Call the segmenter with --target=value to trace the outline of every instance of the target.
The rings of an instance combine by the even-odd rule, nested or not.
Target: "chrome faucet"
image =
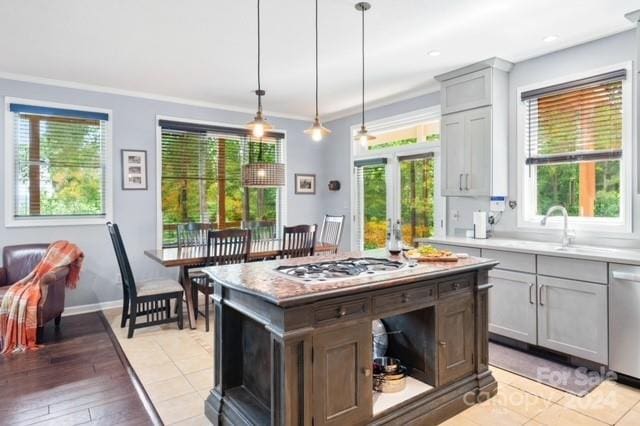
[[[571,243],[574,236],[568,229],[568,213],[565,207],[560,205],[554,205],[548,209],[547,213],[542,219],[540,223],[544,226],[546,225],[548,217],[550,217],[554,212],[559,211],[562,213],[564,219],[564,223],[562,241],[562,249],[568,248]]]

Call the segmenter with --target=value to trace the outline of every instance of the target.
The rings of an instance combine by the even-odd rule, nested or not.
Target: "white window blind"
[[[48,218],[52,219],[68,217],[105,218],[107,214],[106,196],[108,125],[109,116],[105,113],[11,103],[8,108],[12,114],[13,126],[13,159],[14,163],[13,188],[14,205],[12,215],[16,221],[23,219]]]
[[[622,157],[622,83],[626,76],[626,70],[619,70],[575,81],[522,93],[522,99],[525,105],[526,165],[553,164],[618,159]]]

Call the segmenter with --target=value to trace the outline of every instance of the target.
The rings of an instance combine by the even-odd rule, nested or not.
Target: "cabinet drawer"
[[[433,243],[428,243],[431,245],[439,249],[444,250],[450,251],[454,253],[467,253],[469,256],[480,257],[481,253],[480,249],[471,247],[453,245],[449,244]]]
[[[473,284],[473,274],[468,274],[444,280],[438,283],[438,297],[444,297],[460,293],[465,292],[471,291]]]
[[[608,280],[607,266],[606,262],[595,261],[560,257],[539,255],[537,258],[537,273],[540,275],[578,280],[603,284],[607,284]]]
[[[482,249],[482,257],[497,260],[501,263],[495,267],[498,269],[510,270],[518,272],[531,273],[536,273],[536,264],[535,255],[531,254],[521,253],[490,249]]]
[[[368,315],[370,308],[370,298],[359,298],[357,299],[352,299],[339,302],[335,302],[319,305],[314,310],[314,322],[319,325],[341,320],[356,319]]]
[[[401,308],[417,306],[432,301],[436,299],[436,284],[425,284],[424,285],[407,289],[396,290],[380,294],[373,297],[373,310],[375,314],[390,311]]]
[[[491,104],[491,86],[492,70],[489,68],[483,70],[477,71],[442,82],[442,93],[441,97],[442,109],[442,114],[447,114],[464,110],[486,106]]]

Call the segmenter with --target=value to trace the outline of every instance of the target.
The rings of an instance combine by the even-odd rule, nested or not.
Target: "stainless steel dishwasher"
[[[640,266],[634,266],[618,264],[610,264],[610,285],[609,324],[610,344],[609,348],[610,368],[614,371],[640,379]]]

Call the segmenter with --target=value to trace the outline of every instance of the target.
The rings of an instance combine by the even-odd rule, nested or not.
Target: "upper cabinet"
[[[491,93],[492,73],[490,67],[486,69],[459,76],[442,82],[441,87],[442,94],[441,101],[441,108],[442,114],[449,114],[465,110],[491,105]]]
[[[444,196],[470,196],[475,197],[496,195],[507,196],[508,170],[507,158],[508,134],[508,73],[512,67],[512,63],[494,58],[435,77],[441,84],[442,127],[441,131],[442,155],[442,192]]]

